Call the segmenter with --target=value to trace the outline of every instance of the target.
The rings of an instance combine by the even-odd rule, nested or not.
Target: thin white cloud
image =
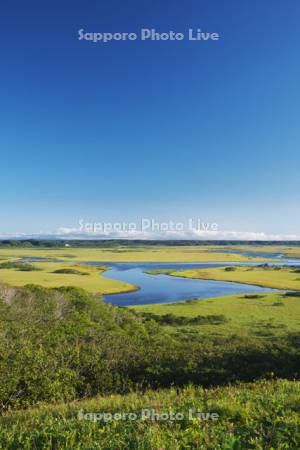
[[[112,239],[165,240],[169,239],[188,240],[227,240],[268,241],[287,241],[300,240],[300,235],[294,234],[275,234],[262,232],[222,230],[215,231],[209,230],[198,230],[194,229],[181,231],[148,231],[134,230],[102,232],[95,232],[87,231],[74,227],[62,227],[54,231],[46,232],[41,232],[30,234],[20,232],[12,233],[0,233],[0,239],[56,239]]]

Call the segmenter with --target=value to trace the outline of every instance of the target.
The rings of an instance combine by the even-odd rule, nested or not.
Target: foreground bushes
[[[0,292],[0,359],[0,406],[3,412],[10,408],[25,407],[44,401],[64,401],[93,396],[98,394],[125,393],[133,389],[139,390],[184,385],[191,383],[206,386],[219,385],[240,380],[249,381],[259,377],[272,377],[297,378],[299,373],[299,335],[294,335],[272,341],[241,338],[235,338],[215,340],[183,332],[177,336],[164,331],[157,321],[142,317],[129,310],[108,305],[82,290],[74,288],[48,289],[36,286],[29,286],[19,289],[1,287]]]
[[[30,449],[49,450],[91,449],[120,450],[154,450],[158,449],[173,450],[200,449],[217,450],[232,449],[236,450],[255,449],[259,450],[272,449],[282,450],[287,449],[295,450],[299,448],[300,439],[299,420],[300,404],[299,406],[300,382],[278,380],[228,387],[207,389],[188,387],[179,392],[175,389],[160,391],[148,391],[143,395],[133,393],[123,396],[112,396],[53,406],[46,405],[34,410],[8,413],[0,419],[0,448],[5,450]],[[141,412],[145,409],[154,410],[155,414],[168,413],[179,413],[184,417],[179,420],[141,420]],[[110,420],[106,422],[86,413],[104,413],[136,413],[137,420]],[[196,419],[196,411],[204,413],[215,413],[219,416],[216,421]],[[95,421],[86,420],[87,417]]]

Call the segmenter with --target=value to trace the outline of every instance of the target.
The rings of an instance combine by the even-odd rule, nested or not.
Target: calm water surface
[[[143,271],[150,270],[166,269],[181,270],[199,268],[203,269],[208,268],[233,266],[238,265],[255,266],[263,263],[222,262],[218,263],[126,263],[94,262],[90,262],[86,264],[101,265],[107,265],[110,269],[101,276],[115,280],[126,282],[139,287],[138,291],[120,294],[112,294],[104,296],[104,300],[117,306],[129,306],[151,304],[174,302],[198,298],[209,298],[237,294],[255,293],[278,292],[278,290],[232,282],[193,279],[169,276],[164,274],[156,275],[147,274]],[[239,253],[255,257],[275,258],[280,261],[270,263],[273,265],[300,265],[300,259],[286,259],[282,254],[268,253],[262,253],[247,251],[243,251],[223,250],[224,253]],[[38,258],[24,258],[28,261],[38,260]]]
[[[145,270],[167,269],[171,268],[177,270],[200,268],[222,267],[232,265],[239,265],[242,263],[105,263],[111,269],[101,275],[108,278],[125,282],[136,285],[140,288],[138,291],[127,293],[106,295],[104,300],[118,306],[129,306],[173,302],[197,298],[208,298],[233,294],[260,293],[276,291],[274,290],[257,286],[231,282],[193,279],[169,276],[163,274],[157,275],[145,274]]]

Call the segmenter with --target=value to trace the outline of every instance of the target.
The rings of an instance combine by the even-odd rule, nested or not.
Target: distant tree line
[[[163,245],[168,246],[224,246],[228,245],[233,246],[247,245],[254,246],[262,246],[275,245],[279,246],[296,245],[300,245],[300,241],[248,241],[238,240],[240,241],[218,240],[214,241],[210,240],[136,240],[114,239],[92,239],[69,240],[63,239],[12,239],[8,240],[0,240],[0,247],[25,247],[33,248],[37,247],[50,248],[59,248],[67,246],[74,247],[87,247],[112,248],[120,246],[127,247],[135,246],[139,247],[154,246],[159,246]]]

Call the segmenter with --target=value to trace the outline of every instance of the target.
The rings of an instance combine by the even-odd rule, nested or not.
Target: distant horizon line
[[[2,237],[0,234],[0,242],[7,242],[11,241],[24,242],[37,241],[35,242],[44,241],[73,242],[115,242],[138,243],[158,243],[162,242],[169,243],[177,242],[182,243],[190,243],[211,244],[221,244],[225,243],[236,244],[244,243],[261,244],[268,244],[285,245],[287,244],[300,245],[300,240],[283,240],[285,239],[277,240],[269,240],[267,239],[263,240],[235,239],[180,239],[176,238],[172,239],[141,239],[119,238],[94,238],[88,237],[84,238],[68,237],[59,237],[55,236],[49,237]]]

